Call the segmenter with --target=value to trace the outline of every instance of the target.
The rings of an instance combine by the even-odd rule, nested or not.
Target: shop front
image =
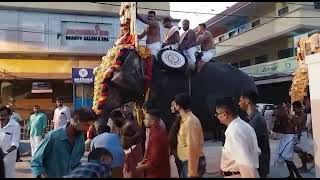
[[[92,69],[100,63],[101,56],[89,57],[74,57],[70,56],[53,58],[48,59],[37,57],[34,54],[33,59],[0,59],[0,92],[2,104],[6,105],[11,98],[16,100],[15,106],[18,113],[20,113],[23,119],[28,119],[34,105],[40,105],[41,109],[48,114],[48,119],[52,119],[52,113],[56,106],[55,99],[59,96],[63,97],[66,105],[73,109],[77,106],[83,106],[90,107],[92,103],[92,100],[83,97],[92,97],[93,84],[88,84],[84,83],[80,84],[72,78],[72,69],[75,68],[81,69],[83,67],[88,67],[88,74],[93,78]]]
[[[73,68],[72,71],[73,92],[73,101],[74,109],[82,108],[83,107],[92,108],[93,98],[93,84],[94,80],[93,69],[91,68]]]

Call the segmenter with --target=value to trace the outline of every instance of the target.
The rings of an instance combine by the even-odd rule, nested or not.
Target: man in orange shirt
[[[182,171],[179,178],[194,177],[201,177],[204,175],[206,168],[206,164],[204,155],[203,150],[204,138],[201,124],[198,118],[191,112],[190,107],[191,103],[190,100],[190,96],[184,93],[175,96],[174,102],[174,106],[175,110],[179,112],[180,116],[181,116],[180,127],[178,134],[178,138],[177,153],[179,158],[182,162]]]

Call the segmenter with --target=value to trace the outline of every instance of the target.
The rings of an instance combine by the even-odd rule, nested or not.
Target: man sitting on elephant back
[[[197,50],[196,45],[195,47],[196,38],[195,31],[191,29],[189,29],[189,24],[190,24],[189,20],[186,19],[182,21],[182,27],[184,31],[181,35],[180,38],[178,49],[186,55],[188,59],[188,64],[190,69],[194,70],[195,68],[195,64],[196,60],[195,53]]]
[[[215,57],[216,53],[212,35],[207,29],[206,31],[206,26],[204,23],[200,23],[202,24],[199,24],[197,29],[196,36],[197,37],[196,44],[194,45],[198,46],[201,45],[201,50],[202,56],[200,61],[199,62],[199,66],[197,66],[201,69],[203,65]]]
[[[172,21],[170,17],[165,17],[163,20],[163,26],[166,28],[170,29],[166,34],[164,42],[162,45],[162,48],[167,48],[176,49],[177,51],[178,47],[180,38],[179,32],[179,28],[175,26],[172,25]]]

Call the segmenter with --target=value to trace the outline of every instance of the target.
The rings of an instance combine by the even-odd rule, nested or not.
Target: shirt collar
[[[150,125],[150,129],[158,129],[160,126],[160,122],[156,123]]]
[[[258,110],[256,108],[252,113],[248,115],[248,118],[251,120],[256,114],[257,112],[258,114]]]
[[[64,105],[61,107],[58,106],[58,109],[62,109],[66,106]]]
[[[33,115],[37,115],[35,116],[40,115],[43,113],[39,112],[36,112],[38,113],[33,113]]]
[[[63,126],[60,130],[61,130],[61,133],[60,140],[68,140],[67,132],[66,131],[66,127],[71,123],[68,122],[67,124]]]
[[[232,129],[233,126],[240,120],[241,120],[239,116],[238,117],[231,121],[229,125],[228,124],[227,128],[225,132],[225,136],[226,135],[229,133],[230,129]]]

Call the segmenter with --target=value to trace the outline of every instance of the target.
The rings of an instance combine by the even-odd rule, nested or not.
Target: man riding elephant
[[[159,23],[156,19],[156,15],[155,11],[149,11],[148,14],[148,18],[146,19],[142,18],[139,14],[137,14],[137,18],[141,21],[146,24],[148,24],[148,27],[146,27],[143,33],[139,35],[138,34],[138,39],[141,39],[147,36],[146,39],[146,45],[151,51],[152,55],[156,57],[161,49],[160,27]]]
[[[206,63],[214,58],[216,54],[216,50],[214,44],[212,34],[206,29],[206,25],[203,23],[202,23],[198,25],[198,26],[196,34],[197,39],[195,45],[198,46],[200,45],[201,47],[201,53],[202,55],[198,65],[198,70],[199,72]]]
[[[125,41],[121,41],[124,45],[117,46],[109,50],[107,55],[103,57],[103,61],[97,71],[95,79],[95,85],[94,108],[99,115],[104,117],[104,119],[108,119],[111,111],[131,101],[141,103],[147,100],[158,103],[163,114],[163,118],[169,126],[173,123],[169,107],[175,95],[182,92],[189,92],[191,99],[191,109],[200,120],[205,131],[212,131],[213,127],[217,126],[216,121],[213,121],[214,117],[211,111],[214,107],[216,98],[229,96],[239,98],[242,91],[249,90],[257,91],[256,87],[252,79],[246,74],[233,66],[217,61],[207,63],[199,73],[191,74],[187,76],[183,73],[179,73],[160,68],[162,62],[154,60],[151,54],[150,49],[143,46],[136,46],[139,48],[134,48],[125,45]],[[171,23],[171,19],[167,19],[164,24],[167,28],[171,28],[165,42],[169,45],[179,43],[179,32]],[[213,47],[213,42],[210,43],[206,38],[211,37],[208,33],[201,30],[202,35],[198,37],[198,42],[203,46],[201,50],[206,50],[210,51]],[[185,62],[186,59],[180,58],[181,62]]]
[[[164,41],[163,45],[162,43],[162,48],[166,48],[173,49],[177,50],[178,48],[180,37],[179,32],[179,28],[175,26],[172,25],[172,21],[170,17],[165,17],[163,20],[163,25],[164,27],[169,29],[169,30],[166,34]]]
[[[184,31],[181,35],[180,38],[178,49],[178,50],[182,52],[187,56],[188,60],[188,65],[191,70],[194,70],[195,68],[196,59],[195,54],[197,51],[197,49],[195,45],[196,39],[196,35],[194,30],[190,29],[189,28],[190,23],[189,20],[186,19],[182,21],[182,27]]]

